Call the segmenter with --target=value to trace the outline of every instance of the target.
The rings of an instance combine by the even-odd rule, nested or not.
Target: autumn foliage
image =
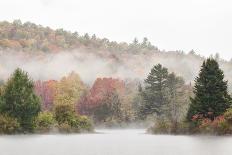
[[[102,104],[104,99],[110,94],[117,93],[122,96],[125,91],[125,84],[122,80],[110,78],[97,78],[94,83],[88,94],[79,102],[78,107],[78,111],[82,114],[90,114],[91,109],[92,109]]]
[[[55,87],[57,83],[58,82],[54,80],[50,80],[48,81],[36,81],[34,85],[35,87],[35,91],[38,96],[40,96],[42,104],[42,109],[46,111],[47,110],[51,110],[52,106],[53,106],[55,91]]]
[[[85,85],[82,81],[77,73],[73,72],[72,72],[67,76],[63,77],[60,81],[51,80],[45,81],[36,81],[34,85],[35,85],[35,91],[38,96],[40,96],[42,104],[42,109],[46,111],[47,110],[52,110],[54,104],[66,103],[73,104],[77,103],[81,98],[87,90],[86,86]]]

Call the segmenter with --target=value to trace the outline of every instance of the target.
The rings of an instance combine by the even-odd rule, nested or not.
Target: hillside
[[[10,49],[26,51],[31,51],[56,52],[63,50],[69,50],[84,47],[91,48],[95,48],[99,50],[120,51],[129,51],[134,52],[142,50],[152,50],[157,51],[158,49],[152,45],[145,37],[143,43],[139,44],[137,40],[134,40],[134,47],[133,44],[111,42],[105,38],[101,39],[96,37],[96,35],[90,36],[87,32],[84,36],[80,36],[77,31],[73,33],[62,29],[53,30],[48,27],[42,27],[41,25],[37,25],[29,22],[23,23],[22,24],[20,20],[16,20],[11,23],[5,21],[0,23],[0,47],[3,49]]]
[[[103,38],[104,39],[99,38],[95,35],[91,36],[86,33],[84,36],[80,35],[76,32],[71,32],[60,29],[56,30],[29,22],[23,23],[18,19],[11,23],[4,21],[0,23],[0,49],[1,53],[0,58],[0,75],[2,79],[6,79],[13,70],[17,67],[21,67],[28,71],[34,79],[57,79],[73,70],[78,72],[83,80],[86,82],[92,82],[95,78],[107,76],[118,77],[124,79],[143,79],[150,69],[155,64],[160,63],[169,68],[170,71],[174,71],[179,75],[183,76],[187,82],[193,81],[199,70],[200,65],[204,59],[193,51],[186,53],[182,51],[162,51],[152,44],[145,37],[141,43],[136,39],[131,43],[127,43],[123,42],[119,43]],[[232,63],[217,58],[223,70],[225,71],[226,79],[232,82]],[[56,72],[50,73],[50,72],[57,68]]]

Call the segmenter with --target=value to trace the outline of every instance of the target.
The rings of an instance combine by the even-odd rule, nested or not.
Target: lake
[[[97,133],[91,134],[81,134],[59,135],[60,134],[52,135],[24,135],[4,136],[0,136],[0,155],[232,155],[232,137],[202,136],[181,136],[159,135],[155,135],[145,134],[145,130],[141,129],[126,129],[124,130],[96,130]]]

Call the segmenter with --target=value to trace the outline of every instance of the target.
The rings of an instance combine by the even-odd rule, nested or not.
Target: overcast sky
[[[218,52],[222,58],[229,60],[232,56],[232,0],[0,0],[0,20],[14,21],[12,19],[20,19],[24,22],[29,21],[53,28],[64,28],[65,30],[76,31],[82,34],[86,32],[90,34],[95,34],[100,37],[105,37],[111,40],[131,42],[135,36],[140,40],[145,36],[156,46],[160,49],[171,50],[183,50],[187,52],[193,49],[198,53],[205,56]]]

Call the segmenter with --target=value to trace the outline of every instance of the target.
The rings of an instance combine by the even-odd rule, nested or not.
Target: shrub
[[[227,109],[228,110],[224,113],[224,117],[225,119],[228,123],[232,124],[232,108],[231,108]]]
[[[226,134],[231,134],[232,133],[232,129],[230,124],[226,121],[222,121],[224,122],[221,122],[218,124],[217,133],[221,135]]]
[[[88,117],[84,116],[78,116],[79,122],[81,129],[81,130],[85,130],[89,131],[93,130],[92,124],[90,120],[89,121]]]
[[[20,127],[19,123],[18,123],[17,119],[11,117],[7,115],[1,114],[0,117],[0,134],[13,134],[18,132]]]
[[[54,125],[55,124],[55,120],[53,114],[49,112],[40,112],[36,119],[35,120],[35,127],[37,131],[42,132],[46,132],[50,130]]]
[[[179,121],[173,122],[175,121],[170,121],[169,119],[164,116],[157,116],[155,120],[155,124],[151,127],[150,127],[148,131],[155,134],[181,134],[188,133],[189,131],[189,126],[190,124],[188,122],[184,121]]]
[[[67,122],[65,123],[59,124],[59,126],[58,127],[60,132],[63,133],[69,133],[73,132],[71,127]]]
[[[92,124],[89,119],[85,116],[80,116],[75,113],[74,106],[71,104],[59,104],[57,105],[56,105],[54,110],[55,116],[55,118],[58,123],[58,127],[61,133],[62,132],[79,132],[84,130],[85,131],[91,131],[92,129]]]
[[[73,132],[80,132],[81,128],[81,126],[80,121],[78,116],[74,115],[73,116],[73,117],[69,119],[67,123],[69,124],[72,129]]]
[[[157,134],[169,134],[171,131],[171,123],[166,119],[161,117],[157,117],[159,118],[156,118],[154,126],[153,125],[150,129],[149,127],[149,132]]]
[[[230,125],[226,120],[223,115],[221,115],[216,117],[215,116],[214,120],[212,120],[207,118],[203,118],[201,121],[200,125],[198,127],[199,130],[197,130],[201,133],[208,134],[216,134],[221,135],[226,134],[230,134],[232,130],[230,129],[232,129]]]
[[[189,122],[185,121],[181,121],[183,122],[179,122],[177,125],[176,134],[188,134],[189,132],[190,126]]]
[[[74,106],[71,104],[57,104],[56,106],[55,104],[54,112],[55,118],[59,125],[60,124],[66,123],[68,122],[73,119],[73,118],[75,114]]]
[[[75,132],[88,131],[92,131],[92,124],[89,119],[85,116],[72,115],[74,116],[72,117],[68,120],[66,121],[68,122],[65,122],[59,125],[61,127],[59,127],[62,133],[63,132]]]
[[[198,132],[208,134],[213,134],[214,133],[214,129],[212,124],[212,120],[207,118],[203,118],[203,119],[199,121],[199,126],[197,126],[198,130]]]

